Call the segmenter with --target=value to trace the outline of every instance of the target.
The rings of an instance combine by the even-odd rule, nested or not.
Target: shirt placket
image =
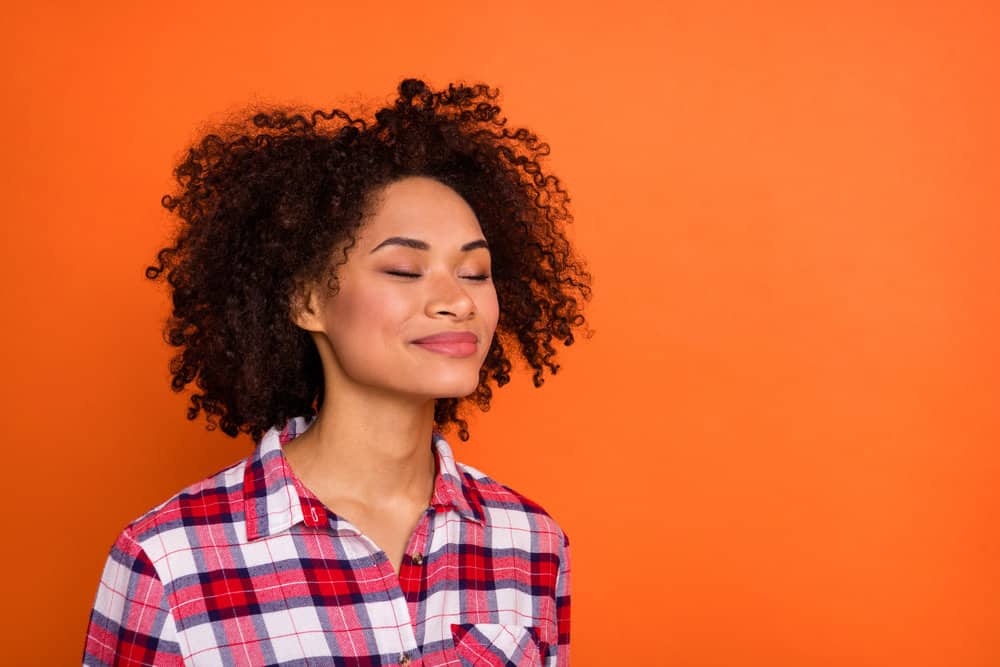
[[[416,621],[419,616],[419,601],[424,579],[424,551],[429,543],[428,532],[433,507],[429,507],[422,515],[407,544],[398,575],[384,551],[371,539],[342,517],[337,517],[344,527],[349,529],[354,538],[363,541],[370,549],[372,562],[385,584],[386,599],[393,608],[397,621],[401,649],[397,659],[400,665],[406,667],[419,667],[423,662],[416,638]],[[328,525],[327,510],[319,500],[304,493],[300,496],[305,524],[312,526]]]

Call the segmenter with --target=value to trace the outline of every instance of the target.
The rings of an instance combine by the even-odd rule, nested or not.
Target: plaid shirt
[[[557,523],[538,505],[472,467],[456,462],[447,441],[435,430],[431,439],[438,466],[431,502],[410,539],[398,575],[385,553],[350,523],[327,509],[291,472],[281,447],[312,423],[297,416],[280,429],[271,428],[248,458],[185,490],[126,526],[112,547],[96,594],[83,653],[84,665],[353,665],[357,666],[568,665],[570,630],[570,542]]]

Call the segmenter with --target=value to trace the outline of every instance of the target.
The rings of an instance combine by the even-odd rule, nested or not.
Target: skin
[[[340,291],[331,297],[324,286],[308,285],[293,308],[292,321],[311,334],[321,357],[327,391],[313,426],[283,448],[294,474],[336,514],[348,520],[386,553],[397,572],[410,538],[432,495],[437,463],[430,445],[435,398],[460,397],[474,392],[498,322],[499,309],[488,248],[460,249],[471,242],[485,239],[475,214],[462,197],[446,185],[427,177],[407,177],[383,188],[348,255],[347,263],[337,268]],[[413,340],[444,331],[470,331],[478,337],[475,353],[465,358],[438,354],[412,344]],[[429,245],[426,250],[381,243],[392,237],[415,238]],[[413,276],[390,275],[391,271],[417,274]]]

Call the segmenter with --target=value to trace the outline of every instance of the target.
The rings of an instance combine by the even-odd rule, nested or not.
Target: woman
[[[492,394],[489,382],[508,383],[513,349],[534,369],[534,386],[541,386],[545,367],[555,374],[553,338],[569,345],[584,322],[578,302],[590,298],[590,277],[564,237],[568,197],[538,161],[549,151],[528,129],[508,130],[489,87],[456,85],[434,92],[420,80],[402,80],[394,104],[378,111],[371,124],[339,110],[305,116],[281,109],[254,114],[246,124],[203,137],[175,170],[181,189],[162,203],[183,221],[173,244],[161,251],[146,277],[167,279],[174,301],[165,336],[180,351],[170,364],[175,391],[195,382],[188,419],[200,415],[232,437],[245,431],[258,443],[252,455],[176,495],[129,524],[114,543],[99,586],[84,649],[84,664],[285,665],[567,665],[569,652],[570,566],[568,537],[542,507],[474,468],[457,462],[443,434],[454,423],[463,442],[470,436],[458,409],[470,401],[486,411]]]

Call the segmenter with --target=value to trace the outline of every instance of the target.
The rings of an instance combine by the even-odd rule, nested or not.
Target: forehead
[[[426,241],[432,246],[459,246],[483,236],[475,213],[464,199],[450,187],[434,179],[420,176],[404,178],[385,187],[378,193],[372,210],[359,234],[359,242],[372,247],[380,242],[387,236],[402,235]]]

